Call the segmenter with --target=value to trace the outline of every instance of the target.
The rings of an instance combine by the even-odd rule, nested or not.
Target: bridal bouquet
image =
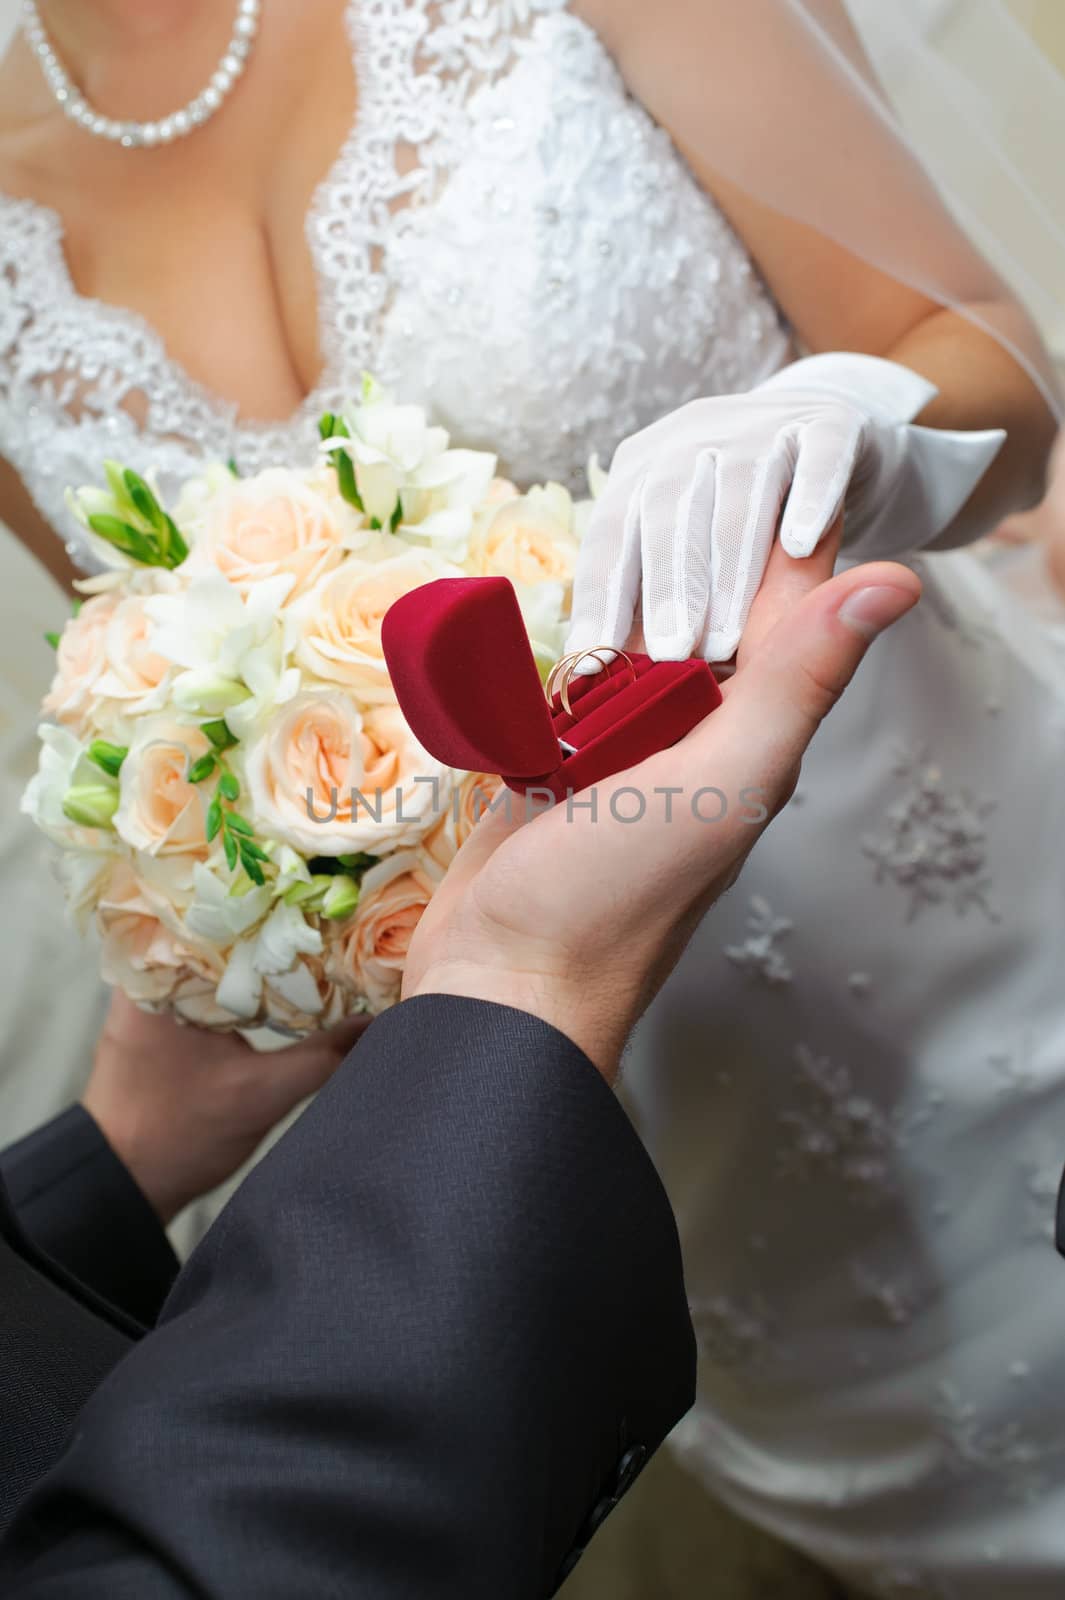
[[[103,571],[78,586],[88,596],[57,637],[57,671],[44,707],[39,767],[22,805],[56,846],[58,867],[75,925],[99,930],[104,976],[142,1005],[220,1030],[266,1024],[298,1036],[358,1011],[378,1012],[398,1000],[408,939],[448,865],[499,781],[445,768],[416,743],[396,704],[380,646],[382,616],[399,596],[440,576],[501,574],[514,582],[537,657],[546,666],[559,655],[575,558],[587,507],[554,483],[523,494],[497,474],[493,455],[459,448],[416,407],[396,404],[368,378],[359,405],[321,420],[321,459],[307,471],[277,466],[248,479],[219,464],[188,483],[168,509],[153,484],[115,463],[106,464],[107,486],[69,495]]]

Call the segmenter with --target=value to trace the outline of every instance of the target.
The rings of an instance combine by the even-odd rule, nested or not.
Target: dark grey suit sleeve
[[[614,1097],[577,1047],[530,1016],[482,1003],[424,996],[378,1019],[340,1073],[238,1193],[181,1275],[156,1331],[135,1346],[84,1409],[73,1446],[28,1502],[0,1557],[0,1589],[9,1600],[291,1599],[295,1596],[528,1600],[552,1593],[583,1543],[693,1399],[694,1351],[673,1217],[655,1172]]]
[[[20,1224],[36,1246],[99,1296],[145,1328],[154,1322],[177,1274],[178,1263],[159,1219],[91,1116],[80,1106],[75,1106],[0,1154],[0,1170]]]

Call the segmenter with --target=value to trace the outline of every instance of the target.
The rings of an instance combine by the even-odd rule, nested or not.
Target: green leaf
[[[321,418],[319,424],[319,432],[323,442],[335,437],[344,438],[350,438],[350,430],[341,416],[326,412]]]
[[[265,884],[265,876],[259,861],[246,846],[240,849],[240,859],[246,873],[256,885],[261,886]]]
[[[337,473],[338,485],[342,498],[361,513],[365,513],[365,507],[358,489],[354,465],[349,456],[340,450],[332,453],[334,465]]]
[[[238,849],[236,839],[227,831],[223,836],[223,843],[226,859],[230,870],[235,870],[238,858]]]
[[[212,842],[218,834],[223,822],[223,816],[221,806],[217,798],[214,798],[208,808],[206,819],[206,836],[208,843]]]
[[[91,761],[112,777],[118,778],[123,763],[128,753],[128,748],[97,739],[91,743],[88,750],[88,756]]]
[[[170,516],[166,514],[165,519],[167,531],[168,549],[168,563],[170,567],[174,568],[182,564],[189,554],[188,545],[176,524]]]
[[[71,612],[72,618],[78,618],[84,603],[81,599],[75,599],[72,603]]]
[[[401,500],[397,500],[397,503],[392,515],[390,525],[392,531],[394,534],[403,521],[403,509]]]
[[[120,511],[127,513],[134,509],[133,505],[127,490],[124,470],[118,462],[111,460],[104,460],[104,470],[108,484],[117,506]]]
[[[230,812],[226,817],[227,828],[243,836],[250,837],[254,835],[254,826],[244,818],[236,813]]]
[[[236,801],[240,794],[240,786],[236,777],[231,772],[224,772],[219,781],[219,792],[227,801]]]
[[[287,905],[299,905],[315,898],[321,894],[320,885],[313,883],[298,882],[290,887],[282,896],[283,902]]]
[[[61,637],[60,633],[53,631],[49,631],[44,634],[45,641],[54,649],[58,649]]]
[[[147,566],[159,566],[163,564],[158,545],[154,540],[120,519],[103,514],[95,514],[88,519],[91,530],[129,556]]]
[[[239,845],[242,852],[246,852],[254,856],[256,860],[267,862],[271,859],[267,851],[253,840],[242,836]]]
[[[235,478],[239,479],[241,474],[235,458],[230,457],[226,464],[231,475]]]
[[[339,864],[345,871],[352,872],[365,871],[378,864],[380,858],[365,852],[352,855],[347,855],[337,858]]]
[[[226,751],[239,743],[238,739],[232,733],[224,719],[220,719],[201,725],[201,730],[218,751]]]
[[[193,784],[197,784],[211,776],[217,766],[217,759],[214,753],[208,752],[193,763],[188,772],[188,781]]]
[[[123,474],[123,481],[129,499],[135,509],[156,532],[165,534],[166,517],[153,491],[144,479],[131,469],[126,469]]]

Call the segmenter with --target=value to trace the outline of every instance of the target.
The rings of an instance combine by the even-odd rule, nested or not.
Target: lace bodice
[[[315,390],[283,424],[248,422],[190,378],[143,318],[77,294],[66,266],[61,219],[36,203],[0,197],[0,453],[17,468],[43,515],[70,541],[79,534],[62,501],[65,487],[97,480],[105,456],[159,471],[164,488],[204,458],[235,459],[243,471],[304,459],[315,447],[317,417],[354,394],[366,369],[405,399],[426,404],[462,444],[499,449],[504,469],[522,483],[554,476],[578,486],[593,450],[607,459],[620,439],[696,395],[748,388],[787,358],[788,337],[741,244],[697,184],[667,136],[631,98],[597,35],[556,0],[353,0],[348,17],[360,93],[357,122],[308,212],[307,235],[317,271],[321,341],[329,362]]]

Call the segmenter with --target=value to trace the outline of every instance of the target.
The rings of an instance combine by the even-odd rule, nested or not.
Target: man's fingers
[[[520,827],[525,817],[525,797],[505,790],[503,808],[484,813],[450,865],[443,880],[434,893],[424,918],[431,927],[441,925],[466,893],[473,880],[504,841]]]
[[[920,599],[921,581],[907,568],[891,563],[876,563],[849,570],[822,584],[776,622],[756,653],[733,680],[726,705],[703,725],[709,748],[715,717],[727,718],[738,751],[752,771],[761,763],[768,779],[786,782],[788,772],[797,767],[815,731],[851,680],[873,639],[904,616]]]
[[[842,537],[843,519],[841,513],[812,555],[802,560],[789,555],[778,540],[774,543],[760,588],[751,608],[737,654],[737,666],[741,669],[753,658],[779,622],[809,595],[832,577]]]

